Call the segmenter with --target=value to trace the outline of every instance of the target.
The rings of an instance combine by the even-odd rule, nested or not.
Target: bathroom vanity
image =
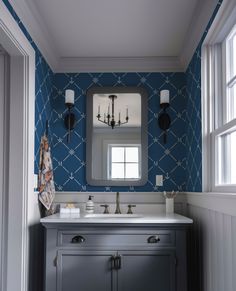
[[[106,216],[88,216],[64,215],[57,214],[41,219],[41,221],[45,228],[45,291],[152,291],[187,291],[186,241],[186,230],[193,220],[177,214],[162,214],[155,216]]]

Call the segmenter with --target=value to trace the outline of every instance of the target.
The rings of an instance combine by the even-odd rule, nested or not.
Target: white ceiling
[[[128,64],[132,70],[137,70],[137,63],[147,71],[149,64],[155,64],[154,68],[149,70],[155,71],[155,67],[168,66],[168,71],[172,65],[174,71],[180,69],[182,59],[184,59],[183,53],[186,49],[187,44],[193,36],[197,38],[198,31],[202,32],[218,0],[91,0],[10,0],[14,8],[26,26],[34,40],[56,70],[61,71],[60,62],[63,63],[64,70],[68,71],[72,66],[75,71],[77,64],[81,68],[90,62],[90,72],[92,64],[97,71],[96,66],[104,65],[104,59],[111,63],[118,60],[124,63],[124,67]]]
[[[109,0],[27,0],[28,3],[33,2],[42,21],[46,26],[57,51],[61,57],[142,57],[165,56],[178,56],[182,49],[189,24],[192,17],[197,0]]]

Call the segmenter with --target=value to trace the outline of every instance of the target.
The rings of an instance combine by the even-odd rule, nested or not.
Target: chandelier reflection
[[[117,99],[117,96],[115,95],[109,95],[108,97],[111,101],[111,115],[110,112],[110,105],[109,103],[108,108],[107,115],[105,112],[103,118],[102,115],[100,113],[100,104],[98,107],[98,113],[96,117],[97,117],[98,121],[108,125],[109,126],[113,129],[124,124],[128,123],[129,119],[128,114],[128,108],[126,108],[126,116],[125,121],[122,122],[121,119],[121,114],[119,111],[119,118],[117,122],[115,119],[115,114],[114,116],[115,106],[115,99]]]

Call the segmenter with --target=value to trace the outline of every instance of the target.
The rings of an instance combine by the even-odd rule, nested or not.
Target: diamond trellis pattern
[[[53,74],[28,32],[10,4],[8,0],[2,0],[35,50],[36,54],[36,63],[35,138],[35,172],[38,172],[39,151],[40,139],[45,129],[45,122],[49,119],[49,134],[52,145],[52,149],[56,186],[59,191],[150,191],[162,191],[163,187],[155,187],[155,174],[164,174],[164,188],[168,190],[175,189],[193,191],[202,191],[202,160],[201,137],[201,81],[200,77],[201,65],[201,45],[223,0],[219,1],[191,61],[186,73],[128,73],[118,74],[114,73],[80,74]],[[85,150],[86,144],[85,121],[86,114],[85,103],[86,90],[94,85],[99,86],[142,86],[146,88],[149,94],[148,109],[148,144],[149,176],[148,183],[142,187],[94,187],[87,185],[85,178]],[[157,124],[157,117],[160,112],[159,103],[159,93],[161,89],[169,89],[171,93],[171,106],[168,110],[172,119],[171,127],[168,133],[168,141],[167,145],[162,145],[162,133]],[[73,133],[72,142],[68,145],[66,141],[66,131],[63,124],[63,118],[66,112],[64,104],[64,92],[66,88],[73,88],[76,93],[75,111],[77,118],[76,128]]]
[[[62,191],[161,191],[164,187],[155,187],[155,176],[161,173],[164,177],[164,185],[165,189],[185,190],[186,149],[185,147],[186,127],[185,116],[186,114],[185,73],[97,73],[67,74],[55,74],[54,81],[54,87],[52,97],[52,101],[53,115],[51,124],[52,140],[52,149],[55,181],[57,190]],[[85,122],[86,116],[86,90],[92,86],[141,86],[147,89],[148,95],[148,152],[149,166],[148,181],[146,185],[141,187],[99,187],[89,186],[86,182],[85,174],[86,168],[85,158],[86,142]],[[169,89],[171,98],[169,112],[172,120],[171,127],[168,133],[168,141],[166,145],[163,144],[163,132],[159,129],[157,120],[158,115],[161,111],[159,106],[160,98],[159,94],[161,89]],[[64,126],[63,119],[66,112],[66,108],[64,102],[64,91],[69,88],[75,90],[75,106],[73,110],[76,115],[77,121],[76,126],[73,132],[71,143],[67,144],[66,139],[67,132]]]
[[[200,49],[197,49],[186,73],[187,76],[186,93],[188,97],[188,101],[186,115],[187,126],[186,137],[186,150],[187,154],[186,161],[186,189],[189,191],[202,191],[202,158],[201,135],[201,81],[200,77],[201,67],[200,69],[201,63]]]
[[[46,119],[49,123],[49,138],[51,135],[50,133],[52,113],[51,100],[50,102],[53,89],[53,73],[48,65],[40,53],[36,51],[36,70],[35,89],[36,93],[35,104],[35,173],[38,173],[39,165],[38,166],[39,160],[39,155],[40,143],[41,137],[45,131]]]
[[[214,19],[223,1],[223,0],[217,2],[217,4],[213,14],[210,20],[198,46],[187,69],[186,74],[186,84],[187,104],[186,119],[187,123],[186,138],[186,150],[187,154],[186,161],[186,190],[196,192],[194,191],[202,192],[202,143],[201,120],[201,46]]]
[[[35,173],[38,173],[39,153],[40,141],[41,137],[45,130],[46,119],[49,121],[49,130],[50,128],[50,123],[52,115],[52,111],[50,103],[50,96],[52,93],[53,83],[52,85],[53,77],[53,73],[32,39],[28,32],[10,4],[8,0],[2,0],[26,37],[28,39],[35,51],[35,62],[36,66],[35,71],[35,170],[34,168]]]

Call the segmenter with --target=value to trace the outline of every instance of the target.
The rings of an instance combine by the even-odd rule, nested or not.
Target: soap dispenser
[[[94,213],[94,202],[92,201],[92,197],[95,197],[91,195],[89,195],[89,198],[86,204],[86,212],[89,213]]]

